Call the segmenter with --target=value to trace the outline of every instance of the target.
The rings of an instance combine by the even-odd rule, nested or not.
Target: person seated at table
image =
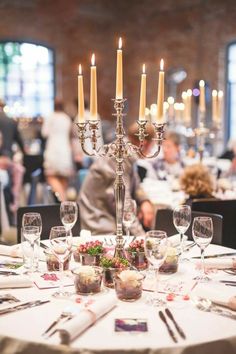
[[[114,190],[116,163],[114,158],[102,158],[97,159],[92,165],[80,190],[78,202],[80,207],[81,223],[81,228],[90,230],[93,235],[114,234],[116,230],[116,216]],[[140,181],[137,172],[137,167],[135,163],[136,157],[124,159],[124,166],[125,198],[132,198],[136,200],[138,207],[138,215],[131,228],[131,235],[143,235],[147,229],[151,228],[154,217],[154,207],[148,199],[140,185]],[[136,135],[137,130],[136,123],[128,129],[128,139],[133,145],[138,145],[139,141]],[[150,134],[144,146],[145,153],[149,150],[152,142],[152,135]]]
[[[213,179],[207,167],[200,163],[186,167],[183,172],[180,178],[180,186],[183,191],[188,195],[188,199],[184,202],[191,205],[193,199],[208,198],[214,198],[213,194],[214,188],[214,184]]]
[[[180,151],[181,137],[178,133],[171,131],[166,131],[165,138],[162,143],[162,151],[163,157],[159,158],[152,162],[152,165],[156,172],[156,175],[159,180],[167,180],[169,175],[174,177],[178,177],[182,171],[184,166],[180,156]]]

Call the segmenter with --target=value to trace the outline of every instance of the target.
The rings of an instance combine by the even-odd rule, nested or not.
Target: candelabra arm
[[[139,138],[140,143],[138,147],[137,146],[135,150],[141,157],[146,158],[152,158],[157,157],[160,152],[162,142],[166,123],[158,124],[160,123],[152,123],[153,126],[155,131],[155,138],[152,140],[156,141],[156,150],[154,153],[150,154],[146,154],[143,152],[144,144],[145,140],[148,135],[146,132],[146,128],[147,120],[138,120],[137,123],[139,127],[138,133],[137,135]]]

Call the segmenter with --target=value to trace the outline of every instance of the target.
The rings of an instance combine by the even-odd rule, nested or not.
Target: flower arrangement
[[[117,296],[120,300],[127,301],[134,301],[140,298],[142,294],[142,280],[144,279],[144,275],[134,270],[123,270],[123,271],[115,275],[114,280],[115,285],[115,289]]]
[[[137,269],[142,270],[146,269],[148,267],[148,263],[147,259],[145,255],[144,248],[144,240],[142,239],[140,240],[136,240],[130,243],[127,249],[128,257],[130,260],[131,264],[137,268]]]
[[[103,282],[104,280],[104,285],[110,288],[114,288],[114,282],[113,282],[115,274],[129,267],[129,262],[127,259],[119,257],[113,257],[103,256],[100,261],[100,266],[103,267],[104,271]]]
[[[136,240],[130,243],[128,248],[127,249],[128,252],[131,253],[137,253],[144,252],[144,240],[142,239],[140,240]]]
[[[97,240],[95,241],[91,241],[87,242],[84,244],[79,245],[78,250],[80,254],[88,254],[92,256],[95,256],[100,255],[104,253],[104,248],[102,242],[101,242]]]
[[[104,268],[111,268],[122,269],[120,270],[127,268],[129,265],[129,263],[127,259],[119,257],[114,257],[112,258],[105,256],[101,258],[100,262],[100,266],[102,266]]]

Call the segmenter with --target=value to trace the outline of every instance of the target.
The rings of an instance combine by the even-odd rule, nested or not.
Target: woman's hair
[[[200,164],[196,164],[186,167],[181,177],[180,178],[180,185],[183,190],[187,194],[191,197],[212,197],[213,187],[213,181],[209,171],[208,168],[203,165],[199,163]]]
[[[181,135],[173,131],[170,130],[165,132],[164,137],[167,140],[169,140],[173,142],[173,144],[177,146],[178,147],[180,146],[181,142]]]

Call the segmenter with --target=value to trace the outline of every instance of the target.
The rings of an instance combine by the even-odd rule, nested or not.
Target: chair
[[[206,199],[195,199],[192,203],[192,210],[204,212],[207,212],[219,214],[223,216],[222,239],[222,245],[227,247],[236,248],[236,200],[228,200]]]
[[[42,222],[42,228],[41,239],[48,239],[49,237],[50,231],[52,226],[62,225],[62,223],[60,219],[60,204],[53,204],[51,205],[35,205],[23,207],[20,207],[17,211],[17,242],[20,243],[21,241],[21,236],[22,218],[24,213],[29,212],[37,212],[41,214]],[[73,235],[78,236],[80,233],[80,227],[79,208],[78,210],[78,217],[75,225],[74,226],[72,230]]]
[[[213,222],[213,227],[214,233],[212,243],[220,245],[222,244],[222,221],[223,219],[221,215],[219,215],[211,213],[204,212],[192,211],[192,220],[190,226],[186,232],[185,234],[191,239],[192,239],[192,225],[194,217],[202,216],[211,217]],[[169,209],[159,209],[156,214],[155,227],[157,229],[163,230],[166,231],[167,235],[170,236],[177,233],[177,231],[173,223],[173,210]]]

